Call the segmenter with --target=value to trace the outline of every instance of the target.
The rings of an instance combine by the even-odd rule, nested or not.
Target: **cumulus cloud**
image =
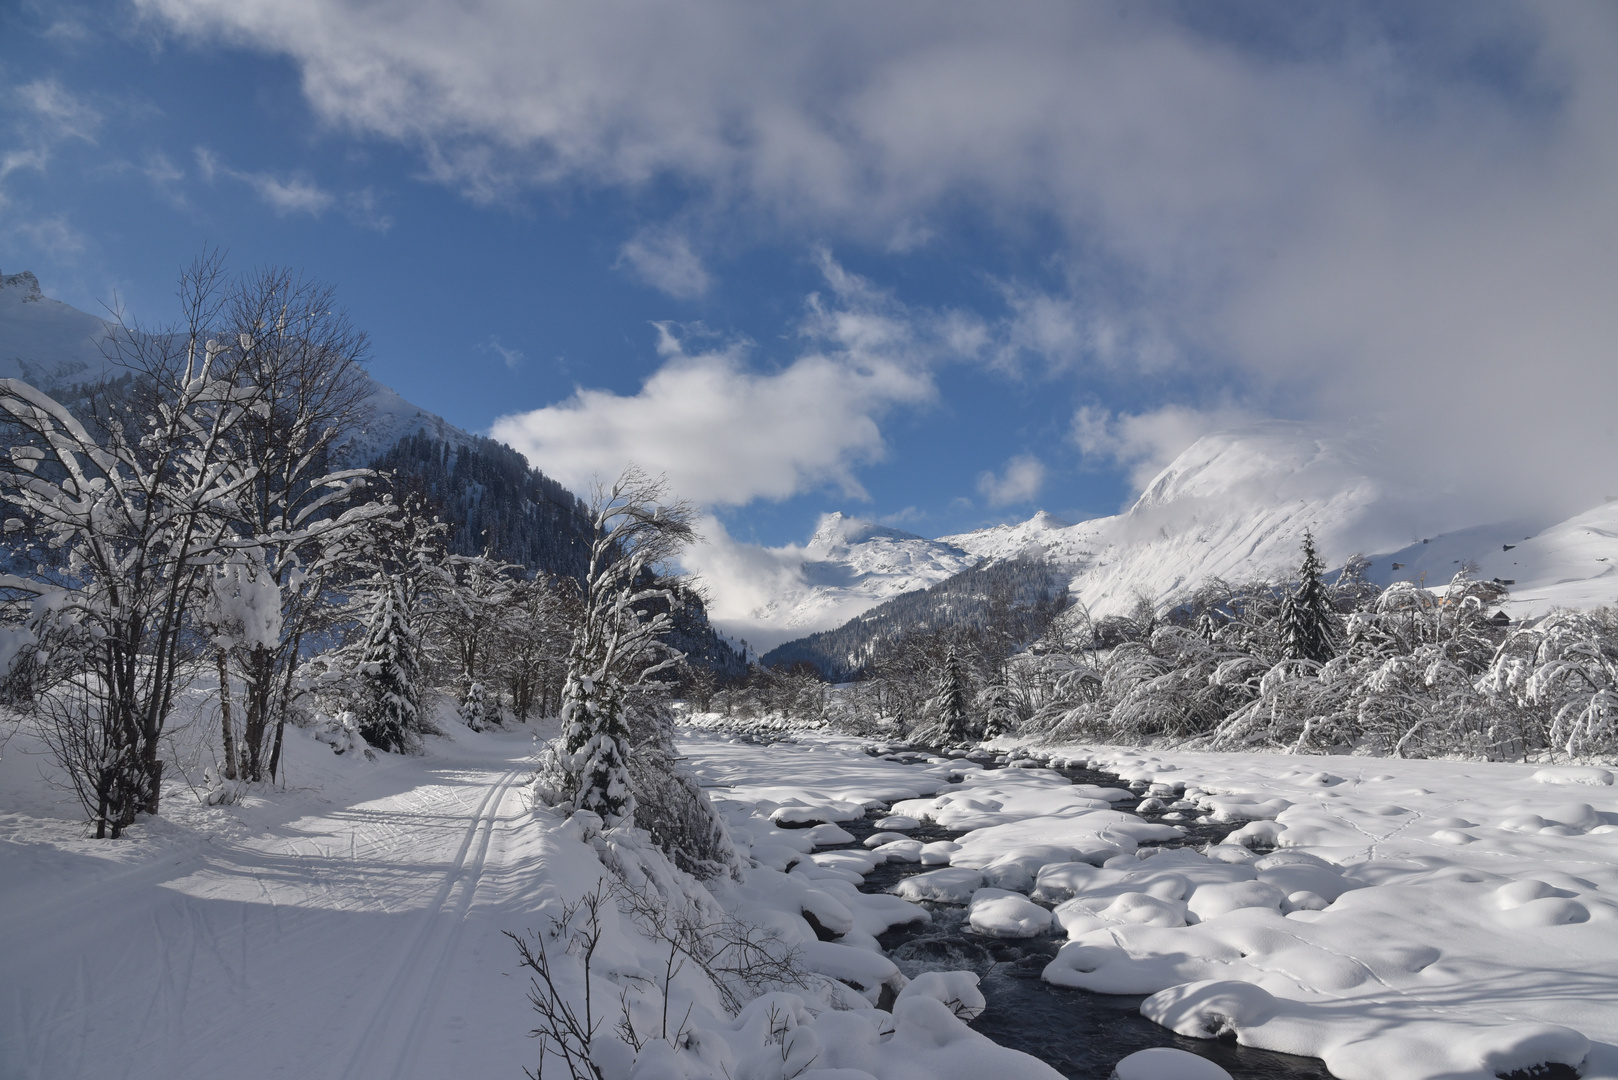
[[[664,7],[399,0],[382,19],[365,0],[136,0],[149,16],[199,41],[240,43],[292,58],[313,108],[331,124],[416,145],[432,174],[481,198],[553,181],[634,187],[670,179],[696,203],[788,229],[838,230],[877,246],[914,244],[963,205],[1029,230],[1053,222],[1048,243],[1076,269],[1068,298],[1016,297],[1023,348],[1161,378],[1250,385],[1255,397],[1298,415],[1381,417],[1394,457],[1445,482],[1472,483],[1488,502],[1592,502],[1610,487],[1618,435],[1606,412],[1618,389],[1617,341],[1618,217],[1611,195],[1618,172],[1618,15],[1610,5],[1279,6],[1256,16],[1231,6],[922,3],[790,6],[762,16],[723,0]]]
[[[1009,460],[1000,474],[987,471],[980,474],[977,485],[979,492],[995,507],[1029,502],[1036,498],[1044,482],[1046,470],[1042,462],[1032,455],[1020,455]]]
[[[766,605],[805,590],[803,563],[809,553],[804,546],[794,544],[772,547],[742,542],[733,538],[719,519],[705,515],[698,524],[699,541],[682,556],[682,568],[703,580],[709,617],[723,632],[747,640],[751,646],[761,652],[803,633],[798,629],[785,629],[759,616]]]
[[[811,295],[801,330],[805,351],[777,370],[756,370],[749,364],[751,348],[745,341],[692,351],[676,325],[657,324],[662,364],[633,396],[581,387],[565,402],[496,420],[491,433],[524,453],[536,466],[576,488],[613,475],[632,462],[666,474],[675,492],[706,505],[741,505],[756,499],[780,499],[828,485],[855,499],[867,497],[855,474],[856,466],[882,458],[885,448],[878,421],[894,406],[929,403],[937,393],[928,362],[948,350],[950,320],[904,308],[821,253],[831,295]]]
[[[644,229],[621,247],[619,265],[628,265],[643,282],[677,299],[694,299],[707,293],[712,279],[687,238],[681,233],[665,228]]]

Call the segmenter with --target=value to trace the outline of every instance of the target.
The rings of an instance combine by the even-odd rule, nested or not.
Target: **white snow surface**
[[[726,1015],[705,983],[677,980],[669,1000],[701,1036],[680,1050],[656,1040],[638,1056],[619,1053],[611,1080],[748,1075],[793,1060],[845,1071],[843,1080],[1056,1075],[1046,1065],[984,1039],[961,1021],[984,1004],[969,972],[909,985],[875,944],[878,933],[930,915],[902,894],[968,905],[981,934],[1063,933],[1068,940],[1045,977],[1069,985],[1149,995],[1143,1013],[1189,1036],[1232,1032],[1244,1043],[1319,1057],[1343,1080],[1475,1080],[1550,1061],[1578,1063],[1586,1080],[1618,1080],[1618,789],[1610,768],[1055,747],[1033,753],[1102,767],[1239,828],[1231,841],[1205,851],[1142,846],[1178,833],[1113,809],[1120,789],[1074,785],[1046,767],[986,770],[960,760],[913,766],[868,755],[858,740],[819,736],[769,746],[692,733],[681,745],[753,865],[742,882],[714,884],[711,901],[779,933],[822,980]],[[410,1077],[513,1075],[534,1061],[530,1013],[505,930],[535,929],[604,876],[601,850],[637,851],[523,803],[531,736],[453,728],[421,757],[339,757],[306,732],[288,730],[289,788],[252,792],[240,806],[211,806],[171,781],[162,813],[116,843],[83,839],[68,797],[44,783],[48,765],[24,728],[5,744],[0,775],[0,1076],[143,1077],[259,1076]],[[779,828],[778,811],[828,823],[893,802],[911,816],[968,830],[939,851],[945,864],[886,895],[859,893],[856,881],[882,858],[914,859],[905,841],[847,847],[840,827]],[[654,1010],[660,945],[615,913],[602,959],[598,1001],[630,988],[642,1017]]]
[[[609,902],[591,984],[598,1009],[607,1010],[596,1057],[607,1080],[685,1080],[803,1075],[810,1080],[968,1080],[988,1076],[1054,1080],[1054,1069],[975,1033],[964,1021],[984,1006],[974,975],[962,971],[910,984],[876,946],[876,934],[929,915],[895,896],[859,894],[845,861],[867,870],[880,858],[861,849],[812,855],[815,845],[845,841],[837,828],[781,830],[752,802],[729,800],[722,806],[735,838],[758,862],[743,879],[701,886],[676,872],[643,839],[591,829],[591,814],[568,818],[528,807],[522,786],[533,770],[531,731],[471,732],[454,724],[447,704],[436,717],[452,736],[429,739],[424,757],[334,755],[326,744],[295,728],[286,733],[287,788],[254,788],[240,805],[210,805],[178,779],[166,783],[162,815],[140,821],[118,842],[84,839],[76,802],[47,783],[52,767],[27,728],[6,717],[0,787],[0,1077],[73,1078],[418,1078],[519,1076],[538,1062],[525,976],[505,931],[545,930],[562,908],[613,876],[607,861],[676,885],[707,908],[722,907],[795,948],[809,982],[760,996],[732,1017],[707,981],[682,968],[669,986],[669,1012],[690,1036],[678,1047],[655,1037],[637,1054],[613,1035],[620,1000],[627,1001],[642,1033],[657,1031],[667,946]],[[947,778],[917,781],[916,770],[850,767],[846,754],[803,757],[797,779],[825,779],[824,788],[794,788],[789,805],[914,795]],[[207,688],[192,687],[183,706],[197,721],[176,726],[176,739],[194,754],[208,739]],[[560,952],[560,978],[579,1009],[583,991],[577,954]],[[709,761],[734,770],[735,761],[715,753]]]
[[[803,738],[795,747],[686,743],[704,776],[752,799],[855,802],[901,786],[930,787],[941,773],[957,779],[896,807],[911,817],[968,829],[945,867],[904,879],[893,891],[906,898],[968,905],[975,929],[986,935],[1040,933],[1029,907],[1047,904],[1068,942],[1045,972],[1051,982],[1106,992],[1148,994],[1142,1013],[1183,1034],[1204,1038],[1228,1032],[1249,1045],[1321,1058],[1342,1080],[1478,1080],[1551,1061],[1578,1065],[1584,1078],[1618,1078],[1618,791],[1612,770],[1598,767],[1150,751],[1078,746],[1039,749],[1045,760],[1084,762],[1193,805],[1193,814],[1239,825],[1229,841],[1206,850],[1140,847],[1173,831],[1109,809],[1121,791],[1072,785],[1050,769],[976,770],[966,762],[920,768],[856,757],[843,740]],[[800,795],[770,780],[774,763],[807,781]]]

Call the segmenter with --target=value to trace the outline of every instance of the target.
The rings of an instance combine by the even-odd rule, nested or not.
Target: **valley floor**
[[[1151,994],[1142,1011],[1187,1035],[1229,1030],[1245,1043],[1323,1058],[1345,1080],[1483,1077],[1549,1061],[1581,1062],[1585,1079],[1618,1077],[1618,796],[1611,770],[1458,763],[1142,752],[1103,747],[1042,747],[1019,768],[990,770],[962,760],[886,761],[857,740],[811,736],[771,746],[691,731],[681,745],[758,868],[714,893],[728,907],[771,922],[802,948],[808,968],[864,988],[825,983],[794,1006],[782,995],[731,1021],[698,989],[679,989],[678,1009],[712,1013],[704,1045],[642,1055],[633,1077],[740,1076],[788,1054],[777,1017],[796,1016],[809,1080],[823,1067],[888,1080],[959,1075],[1054,1077],[1050,1068],[972,1033],[937,1002],[973,995],[969,984],[906,982],[877,950],[876,935],[926,913],[912,901],[965,905],[978,934],[1048,934],[1066,941],[1045,978],[1090,990]],[[42,785],[38,748],[14,736],[0,761],[0,1077],[508,1078],[538,1063],[525,977],[503,932],[530,929],[601,877],[600,844],[525,805],[520,785],[531,768],[532,732],[456,732],[415,758],[338,756],[302,734],[290,740],[290,785],[231,807],[204,807],[176,784],[163,811],[116,844],[81,839],[70,796]],[[1149,786],[1167,804],[1139,818],[1115,808],[1129,793],[1073,784],[1047,766],[1081,761]],[[787,829],[781,825],[860,820],[881,803],[901,814],[877,847],[855,844],[837,828]],[[1146,854],[1199,818],[1238,825],[1237,843]],[[893,896],[857,892],[861,876],[890,860],[918,863]],[[650,968],[657,944],[609,948],[618,973]],[[960,834],[924,855],[902,815]],[[871,1008],[882,984],[905,991],[889,1015]],[[647,994],[644,973],[623,984]]]

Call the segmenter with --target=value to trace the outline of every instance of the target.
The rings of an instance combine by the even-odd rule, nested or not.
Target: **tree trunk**
[[[277,709],[277,720],[274,744],[269,765],[269,774],[272,782],[276,779],[282,748],[284,728],[291,697],[291,685],[301,644],[301,632],[293,635],[287,661]]]
[[[276,725],[275,736],[268,770],[271,781],[275,782],[281,754],[285,719],[283,715]]]
[[[231,714],[231,696],[228,678],[227,655],[225,649],[220,649],[217,654],[217,660],[222,729],[225,777],[231,780],[237,779],[238,773],[236,743]]]

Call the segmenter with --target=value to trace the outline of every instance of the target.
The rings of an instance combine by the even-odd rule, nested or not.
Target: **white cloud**
[[[647,284],[677,299],[693,299],[704,295],[710,287],[712,279],[684,234],[665,228],[643,229],[620,249],[620,264],[626,264]]]
[[[491,435],[511,444],[547,473],[574,487],[614,475],[630,462],[667,476],[677,494],[706,505],[741,505],[756,499],[780,499],[829,485],[856,499],[867,497],[854,472],[858,466],[881,458],[885,450],[878,420],[894,406],[926,403],[935,396],[934,382],[925,361],[946,351],[937,334],[944,320],[906,310],[822,254],[833,299],[811,296],[801,331],[807,350],[777,371],[751,369],[745,342],[691,352],[672,324],[658,324],[663,364],[633,396],[580,387],[568,401],[496,420]]]
[[[304,213],[318,217],[336,201],[335,197],[307,178],[298,176],[282,178],[266,173],[236,173],[231,174],[249,184],[262,201],[271,207],[279,217],[295,213]]]
[[[42,255],[60,262],[68,262],[86,250],[88,240],[62,214],[48,217],[11,220],[3,233],[14,242],[23,242]]]
[[[481,198],[553,181],[640,187],[656,179],[691,193],[691,211],[901,247],[962,209],[1032,235],[1075,268],[1072,310],[1028,300],[1017,315],[1023,348],[1170,378],[1249,383],[1296,415],[1380,414],[1402,460],[1450,481],[1475,481],[1482,500],[1594,501],[1610,486],[1618,439],[1608,403],[1616,397],[1618,222],[1611,195],[1618,178],[1618,15],[1610,5],[1461,5],[1415,10],[1343,5],[1327,17],[1283,7],[1259,35],[1242,31],[1240,8],[1201,5],[971,4],[796,5],[756,18],[721,0],[654,9],[611,0],[585,5],[399,0],[382,13],[367,0],[136,0],[141,10],[199,41],[240,43],[293,58],[312,106],[331,124],[417,145],[434,175]]]
[[[1257,417],[1250,411],[1230,405],[1206,410],[1174,405],[1136,414],[1118,414],[1097,405],[1086,405],[1077,410],[1072,423],[1071,438],[1086,458],[1125,467],[1137,492],[1143,490],[1156,475],[1178,455],[1203,435],[1249,423]]]
[[[494,336],[482,347],[499,355],[506,368],[513,371],[517,370],[526,359],[523,353],[519,350],[506,347]]]
[[[0,88],[0,115],[11,113],[11,144],[0,151],[0,181],[4,181],[11,173],[24,169],[45,173],[56,147],[70,139],[93,143],[104,118],[99,111],[71,94],[54,79],[41,79],[12,87]]]
[[[53,79],[43,79],[24,84],[16,89],[17,96],[43,126],[48,140],[54,142],[71,138],[94,143],[96,133],[103,121],[103,116],[99,111],[74,96]]]
[[[757,616],[758,610],[773,601],[799,593],[805,588],[802,566],[808,550],[799,544],[770,547],[736,541],[717,518],[705,516],[697,527],[701,540],[682,556],[682,568],[703,580],[709,618],[726,633],[747,639],[753,647],[763,651],[801,634],[785,629]]]
[[[347,193],[343,198],[343,210],[345,215],[352,224],[386,234],[394,224],[393,218],[381,210],[381,201],[374,190],[369,187]]]
[[[1032,455],[1020,455],[1009,460],[999,476],[987,471],[980,474],[977,485],[980,492],[994,507],[1029,502],[1036,498],[1045,481],[1046,469],[1042,462]]]
[[[222,176],[245,184],[280,217],[300,213],[318,217],[338,201],[336,196],[322,188],[306,175],[295,173],[282,177],[271,173],[238,170],[223,164],[215,153],[205,147],[197,147],[195,153],[200,173],[205,181],[212,182],[216,176]]]

